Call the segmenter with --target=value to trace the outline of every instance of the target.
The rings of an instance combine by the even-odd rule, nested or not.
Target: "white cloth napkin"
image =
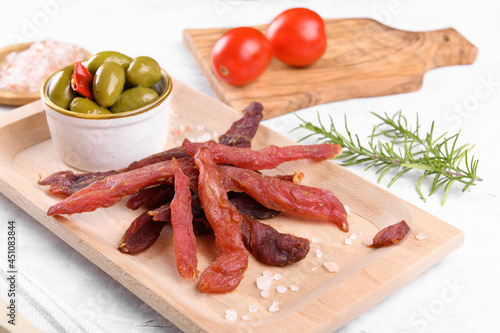
[[[17,270],[15,274],[16,285],[15,290],[16,322],[22,316],[30,323],[43,332],[48,333],[56,332],[87,333],[85,332],[105,333],[102,330],[90,321],[67,305],[55,295],[51,294],[48,290],[43,290],[32,280]],[[3,282],[0,286],[0,294],[5,301],[10,283],[3,283],[11,274],[3,269],[7,266],[7,259],[1,256],[0,273],[0,278]],[[2,320],[1,324],[9,331],[14,332],[16,328]],[[3,313],[2,317],[6,317]]]

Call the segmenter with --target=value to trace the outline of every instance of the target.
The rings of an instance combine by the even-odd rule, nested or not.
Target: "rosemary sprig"
[[[313,132],[300,140],[304,140],[312,136],[321,136],[316,141],[338,144],[344,147],[343,154],[336,158],[341,160],[340,165],[347,166],[359,164],[367,165],[366,170],[373,168],[377,169],[376,173],[379,174],[378,183],[392,170],[399,171],[389,183],[388,188],[402,176],[411,170],[420,170],[424,172],[417,183],[416,190],[425,203],[425,197],[422,193],[421,187],[425,179],[433,177],[429,197],[444,186],[444,196],[441,205],[445,203],[451,188],[456,182],[464,184],[462,192],[464,192],[477,181],[483,181],[477,176],[478,160],[469,152],[475,147],[467,144],[458,147],[458,140],[460,132],[451,136],[441,135],[435,138],[433,121],[428,132],[422,135],[419,120],[417,116],[415,129],[412,129],[400,111],[391,117],[386,112],[383,116],[373,113],[381,122],[374,126],[367,144],[363,145],[358,135],[354,135],[348,130],[347,117],[343,118],[346,135],[342,135],[336,128],[330,116],[330,129],[325,128],[318,115],[319,127],[298,117],[302,122],[298,128],[303,128]]]

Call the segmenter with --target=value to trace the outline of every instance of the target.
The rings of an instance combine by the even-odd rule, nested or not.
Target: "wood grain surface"
[[[223,82],[213,72],[210,61],[211,50],[216,41],[227,29],[189,29],[184,31],[184,42],[219,99],[237,109],[241,109],[252,100],[261,101],[265,107],[265,118],[272,118],[292,111],[330,102],[363,97],[369,97],[412,92],[421,88],[425,72],[438,67],[470,64],[474,62],[477,55],[477,48],[455,30],[451,28],[441,30],[421,32],[404,31],[392,28],[371,19],[354,18],[350,19],[325,19],[328,44],[326,52],[320,60],[310,66],[302,68],[293,68],[273,58],[267,71],[257,80],[242,87],[234,87]],[[265,33],[266,25],[256,27]]]
[[[298,169],[306,174],[303,184],[331,189],[352,212],[349,216],[350,232],[344,233],[331,223],[297,218],[286,214],[265,222],[282,232],[318,239],[305,259],[289,267],[269,267],[250,258],[249,267],[241,284],[235,291],[227,294],[201,294],[197,288],[198,280],[183,280],[177,273],[172,245],[172,230],[166,227],[158,240],[149,250],[137,255],[122,254],[117,249],[118,242],[131,222],[140,212],[130,210],[121,202],[112,207],[89,213],[50,217],[46,215],[47,208],[62,199],[50,195],[45,187],[37,185],[39,178],[68,168],[57,156],[51,141],[44,112],[40,102],[35,102],[0,116],[0,191],[55,234],[86,257],[184,331],[189,332],[281,332],[285,326],[288,332],[331,332],[354,318],[404,285],[463,244],[464,236],[460,230],[423,211],[330,161],[316,162],[302,161],[285,163],[275,170],[265,173],[292,173]],[[182,137],[199,134],[201,128],[215,137],[225,131],[234,120],[240,118],[240,112],[175,80],[171,106],[176,117],[172,117],[173,133],[166,146],[175,146]],[[404,214],[409,214],[413,220],[412,231],[408,239],[396,246],[374,250],[365,246],[362,240],[373,237],[381,227],[398,222]],[[213,237],[206,235],[197,239],[199,269],[204,270],[216,256]],[[253,145],[258,149],[270,144],[282,146],[292,144],[292,140],[260,126]],[[283,278],[273,283],[269,299],[262,298],[254,282],[266,270]],[[280,285],[297,285],[299,290],[280,294],[275,288]],[[235,323],[224,319],[226,309],[235,309],[239,315]],[[329,272],[322,265],[327,261],[335,262],[340,268],[338,273]],[[269,308],[273,301],[279,302],[280,312],[270,312]],[[428,237],[421,242],[414,236],[422,232]],[[345,242],[353,233],[357,236],[349,246]],[[257,305],[257,312],[248,312],[249,305]],[[242,314],[248,316],[247,322],[241,319]],[[324,253],[321,257],[317,255],[317,249]],[[176,132],[180,127],[190,130]],[[376,216],[385,216],[385,221]]]

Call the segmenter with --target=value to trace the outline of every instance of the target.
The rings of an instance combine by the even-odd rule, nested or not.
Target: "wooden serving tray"
[[[415,91],[421,88],[425,72],[438,67],[468,64],[474,63],[478,49],[452,28],[423,32],[404,31],[392,28],[371,19],[355,18],[346,19],[325,19],[328,48],[320,60],[306,68],[293,68],[273,58],[267,71],[257,80],[242,87],[235,87],[225,83],[216,76],[211,67],[210,56],[212,48],[216,41],[229,28],[207,29],[189,29],[184,31],[184,42],[219,99],[237,109],[241,109],[253,100],[262,102],[265,106],[265,118],[270,118],[303,108],[335,101],[357,98],[397,94]],[[266,25],[255,26],[265,34]]]
[[[250,257],[249,267],[240,286],[230,294],[201,294],[197,289],[197,280],[183,280],[177,273],[172,245],[172,233],[170,228],[165,228],[158,241],[148,250],[138,255],[128,255],[118,252],[117,246],[125,230],[140,212],[127,210],[123,201],[110,208],[89,213],[52,217],[46,215],[47,208],[62,199],[48,194],[47,188],[37,185],[39,178],[68,168],[56,155],[50,136],[41,102],[37,101],[0,116],[0,191],[42,224],[183,330],[190,332],[219,332],[282,331],[284,326],[288,332],[330,332],[351,320],[432,266],[463,243],[464,235],[460,230],[401,200],[391,194],[330,161],[317,162],[301,161],[282,164],[277,170],[266,172],[288,174],[301,169],[306,175],[303,184],[330,188],[350,209],[350,233],[344,233],[331,223],[297,218],[286,214],[264,222],[273,225],[277,230],[319,241],[311,244],[311,250],[306,259],[287,267],[271,267],[262,264]],[[171,106],[178,117],[172,117],[173,134],[166,146],[172,147],[182,137],[207,132],[214,137],[224,132],[241,114],[230,107],[175,80]],[[363,245],[363,239],[372,237],[382,227],[399,221],[377,221],[381,213],[397,211],[402,207],[409,212],[413,221],[413,230],[407,240],[396,246],[374,250]],[[261,125],[254,141],[254,147],[258,149],[270,144],[285,145],[294,144],[291,140]],[[199,269],[204,270],[217,255],[212,235],[198,237]],[[274,282],[269,299],[262,298],[255,281],[266,270],[283,278]],[[236,309],[239,319],[232,323],[224,318],[226,309]],[[326,261],[335,262],[341,270],[337,273],[328,272],[322,265]],[[279,302],[280,311],[272,313],[268,310],[273,301]],[[427,240],[419,241],[414,236],[422,232],[427,236]],[[345,241],[352,233],[358,237],[347,246]],[[274,289],[281,284],[289,290],[282,294]],[[179,128],[190,128],[191,132],[176,133]],[[258,311],[248,312],[249,305],[256,305]],[[297,291],[290,291],[289,285],[299,286]],[[324,254],[321,258],[316,255],[317,248]],[[241,319],[242,314],[248,316],[247,322]]]

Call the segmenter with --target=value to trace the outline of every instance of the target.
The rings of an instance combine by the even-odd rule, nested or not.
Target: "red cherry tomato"
[[[272,58],[272,51],[268,41],[262,32],[256,29],[248,27],[238,27],[228,31],[219,38],[212,49],[211,60],[213,69],[218,76],[224,81],[229,84],[237,86],[244,85],[253,81],[259,77],[267,68]]]
[[[270,42],[274,56],[281,61],[292,66],[301,67],[309,65],[318,60],[325,52],[327,44],[324,21],[316,12],[305,8],[293,8],[283,12],[273,19],[269,25],[267,31],[267,37]]]

